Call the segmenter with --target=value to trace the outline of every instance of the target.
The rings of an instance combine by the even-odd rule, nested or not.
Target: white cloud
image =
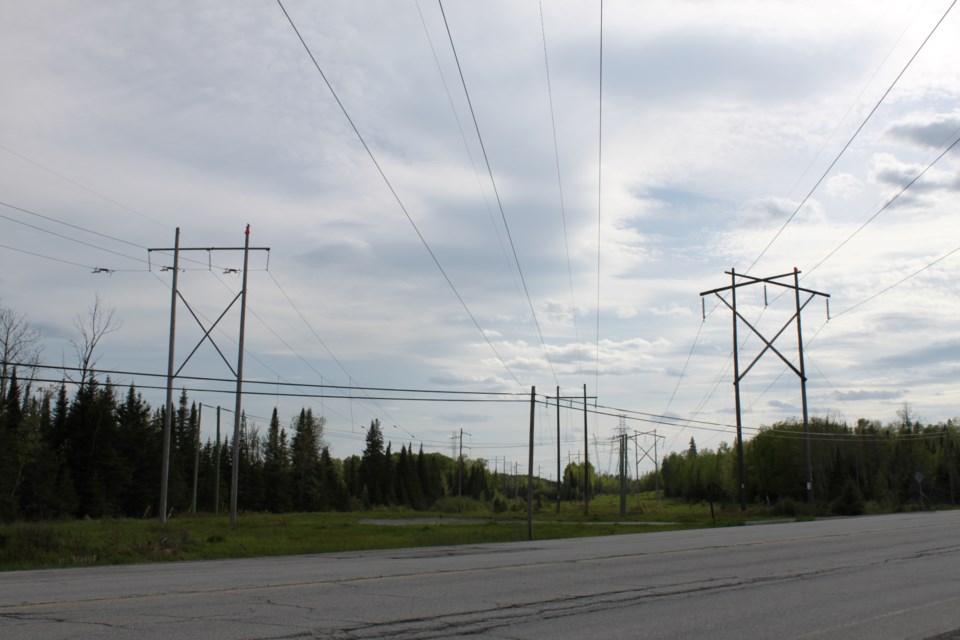
[[[846,173],[842,173],[828,179],[826,188],[828,193],[833,196],[843,199],[848,199],[860,193],[863,189],[863,185],[861,181],[853,175]]]
[[[956,165],[947,156],[895,206],[859,230],[880,203],[929,161],[931,147],[957,123],[958,26],[947,20],[871,122],[792,221],[783,227],[848,135],[936,21],[939,7],[912,8],[899,3],[664,2],[610,6],[605,17],[602,177],[599,162],[597,6],[568,3],[544,5],[561,180],[559,184],[536,4],[451,5],[448,16],[496,185],[494,193],[438,10],[421,4],[450,94],[449,101],[414,4],[333,2],[320,15],[304,2],[285,3],[404,207],[400,207],[276,6],[165,2],[144,7],[79,7],[65,0],[40,0],[10,6],[0,27],[0,76],[8,89],[0,119],[0,200],[134,243],[127,244],[5,209],[0,214],[135,257],[130,259],[0,219],[3,244],[85,267],[1,249],[3,300],[43,326],[54,361],[71,332],[69,321],[99,292],[122,316],[125,328],[104,345],[104,365],[157,372],[164,366],[169,276],[136,271],[95,278],[86,266],[144,270],[145,247],[168,246],[179,225],[189,246],[236,246],[248,221],[256,243],[271,247],[270,271],[311,324],[308,328],[265,272],[252,273],[250,307],[293,347],[293,353],[256,319],[248,323],[251,377],[315,381],[318,369],[329,382],[395,387],[460,387],[505,391],[598,385],[602,404],[642,410],[671,412],[728,421],[729,316],[723,306],[701,323],[698,292],[727,284],[731,267],[742,273],[768,248],[750,272],[762,277],[801,268],[807,286],[831,292],[836,313],[909,275],[952,249]],[[920,363],[907,374],[890,365],[882,378],[863,368],[895,336],[921,344],[925,334],[956,338],[953,258],[824,326],[815,350],[818,365],[840,393],[821,399],[873,418],[899,401],[884,394],[903,387],[930,420],[954,414],[955,393],[933,380],[916,381],[925,363],[942,374],[947,366],[925,349],[896,351],[899,363]],[[332,424],[365,423],[379,410],[412,432],[434,434],[440,449],[451,421],[481,420],[474,446],[511,442],[519,411],[513,404],[439,410],[412,402],[378,406],[333,400],[323,405]],[[236,289],[237,280],[200,270],[185,273],[185,295],[214,317]],[[787,391],[752,405],[752,419],[768,422],[788,415],[796,401]],[[746,294],[740,304],[761,322],[780,316]],[[223,373],[219,357],[204,350],[193,368]],[[230,315],[223,330],[235,338],[236,318]],[[819,309],[804,327],[822,328]],[[336,456],[356,445],[333,442]],[[199,330],[182,322],[184,339]]]

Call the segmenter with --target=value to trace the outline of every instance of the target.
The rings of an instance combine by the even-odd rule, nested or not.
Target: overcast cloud
[[[275,1],[142,3],[40,0],[6,6],[0,26],[0,201],[45,217],[0,205],[0,303],[25,314],[43,332],[46,363],[70,365],[74,321],[99,295],[124,323],[102,343],[101,369],[165,373],[170,295],[169,259],[144,248],[172,246],[176,226],[186,247],[240,246],[248,222],[253,245],[272,249],[251,255],[246,374],[271,385],[245,402],[250,415],[266,418],[275,405],[286,420],[306,404],[325,416],[335,457],[360,451],[364,425],[379,417],[390,441],[449,452],[451,433],[466,428],[472,457],[526,462],[527,405],[383,400],[305,400],[281,395],[310,391],[281,383],[528,393],[582,395],[583,387],[614,415],[589,419],[602,469],[620,410],[732,424],[731,313],[717,298],[698,293],[730,284],[729,269],[764,277],[801,271],[803,286],[830,294],[830,322],[822,299],[810,303],[803,315],[812,414],[893,421],[905,401],[929,422],[960,416],[957,264],[958,151],[949,152],[891,207],[879,208],[960,136],[960,14],[950,14],[809,199],[799,206],[947,9],[949,2],[604,2],[602,189],[599,184],[599,4],[544,1],[523,1],[443,3],[496,187],[492,184],[438,4],[425,0],[312,2],[288,0],[283,3],[388,180],[392,194]],[[748,429],[799,416],[799,382],[775,355],[768,352],[742,382]],[[212,322],[240,289],[240,253],[196,253],[179,280],[186,300]],[[742,313],[768,337],[777,333],[793,314],[793,296],[752,286],[737,296]],[[732,427],[655,425],[669,449],[733,442]],[[541,408],[537,458],[546,471],[556,459],[555,414]],[[582,450],[582,415],[563,410],[562,458]],[[205,344],[183,373],[230,377],[218,355]],[[182,306],[178,318],[178,363],[204,334]],[[235,357],[238,314],[226,316],[217,343]],[[751,361],[762,344],[741,325],[742,361]],[[775,345],[795,358],[796,331],[788,329]],[[196,392],[196,401],[232,406],[230,395]],[[545,32],[553,112],[544,61]],[[156,407],[163,393],[144,392]]]

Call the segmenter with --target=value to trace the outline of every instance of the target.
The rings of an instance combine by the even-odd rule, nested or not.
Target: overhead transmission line
[[[829,165],[773,237],[745,271],[749,272],[766,253],[818,188],[856,138],[864,128],[905,73],[943,22],[958,0],[953,0],[940,18],[916,50],[849,139]]]
[[[86,233],[140,249],[148,250],[144,245],[98,231],[25,208],[1,201],[1,206]],[[127,258],[149,265],[149,261],[117,252],[100,246],[89,243],[14,219],[0,214],[0,217],[37,230],[49,234]],[[191,258],[183,255],[180,259],[198,264],[206,264],[208,269],[214,266],[222,267]],[[54,174],[74,184],[81,185],[59,174]],[[101,197],[106,198],[111,202],[116,202],[96,192],[90,191]],[[163,255],[171,256],[168,252],[159,251]]]
[[[603,161],[602,150],[603,118],[603,29],[604,25],[603,14],[604,2],[600,0],[599,43],[599,71],[598,94],[598,187],[597,210],[597,262],[596,335],[595,378],[595,387],[599,392],[600,329],[601,274],[601,246],[602,224],[602,191]]]
[[[439,5],[448,37],[477,135],[492,187],[519,275],[539,338],[543,352],[553,374],[554,380],[559,381],[547,348],[536,312],[526,282],[502,203],[495,181],[488,155],[486,151],[476,115],[468,89],[447,18],[443,6],[442,0],[438,0]]]
[[[261,366],[279,379],[283,379],[282,375],[261,359],[254,353],[250,352],[248,349],[244,349],[244,353],[255,361]],[[238,344],[235,339],[218,326],[217,331],[226,338],[236,345]],[[332,412],[338,415],[352,425],[354,421],[338,411],[331,409]],[[273,332],[272,328],[269,327],[264,320],[251,310],[251,312],[269,331]],[[154,273],[151,272],[159,282],[169,289],[170,285]],[[198,311],[199,316],[209,323],[209,319],[203,313]],[[177,378],[182,378],[189,379],[189,376],[178,375]],[[251,381],[245,380],[245,384]]]
[[[929,163],[921,170],[908,182],[899,189],[896,194],[891,197],[870,217],[826,255],[817,262],[814,266],[807,270],[806,275],[819,267],[841,249],[853,238],[861,232],[868,225],[874,221],[877,217],[891,206],[938,162],[948,153],[954,149],[960,142],[960,137],[958,137],[933,160]],[[952,135],[956,135],[960,130],[956,130]]]
[[[415,0],[419,16],[439,75],[459,132],[472,168],[492,227],[506,265],[507,269],[518,295],[522,300],[523,294],[520,284],[516,277],[511,263],[499,228],[496,223],[490,202],[481,180],[479,170],[464,131],[462,123],[456,108],[432,38],[424,17],[419,0]]]
[[[872,118],[886,98],[888,96],[899,81],[940,26],[957,2],[957,0],[953,0],[940,18],[906,63],[892,82],[874,105],[873,107],[861,123],[825,170],[820,177],[807,193],[780,228],[774,235],[757,257],[753,261],[747,269],[747,273],[757,264],[792,221],[829,174],[837,163],[866,125]],[[889,202],[879,211],[855,232],[841,243],[836,249],[814,266],[814,269],[822,264],[825,260],[831,256],[845,244],[855,235],[859,232],[891,203]],[[909,185],[902,190],[901,193],[920,177],[926,170],[925,168]],[[752,338],[752,334],[748,334],[744,339],[744,343]],[[708,395],[712,396],[716,389],[716,385],[715,384]],[[957,141],[946,150],[952,149],[957,143]],[[735,345],[734,348],[743,348],[739,345]],[[880,295],[890,289],[888,289],[876,295]],[[899,282],[891,287],[900,285]],[[832,317],[835,317],[840,314],[836,314]],[[927,168],[933,164],[932,162]],[[886,57],[889,57],[889,52]],[[896,197],[899,197],[899,192]],[[926,268],[933,265],[928,265]],[[945,255],[941,259],[946,257]],[[861,91],[862,96],[863,91]],[[863,303],[858,303],[858,305]],[[850,309],[845,310],[849,311]]]
[[[895,194],[886,201],[875,213],[811,268],[807,270],[807,274],[822,265],[883,212],[893,204],[931,168],[960,142],[960,136],[929,163]],[[834,319],[888,292],[915,277],[960,250],[959,246],[893,284],[838,313],[832,314],[830,319]],[[761,399],[776,383],[785,372],[781,372],[754,401],[751,406]],[[809,347],[826,325],[825,323],[807,342],[807,347]],[[785,293],[781,293],[774,300],[778,299]]]
[[[80,231],[134,247],[141,249],[148,249],[144,245],[101,232],[34,211],[5,202],[0,201],[0,205],[36,217]],[[126,210],[136,213],[152,221],[157,222],[135,209],[124,204],[82,184],[33,160],[0,144],[1,148],[25,161],[38,167],[74,185]],[[110,269],[99,267],[94,267],[17,248],[1,244],[0,247],[26,254],[92,270],[93,273],[114,273],[118,271],[143,271],[139,270]],[[149,265],[149,261],[144,261],[138,258],[117,252],[72,238],[4,216],[0,215],[4,218],[50,234],[108,252],[115,253],[120,256],[143,262]],[[254,313],[255,317],[272,333],[280,339],[294,353],[303,360],[302,356],[290,347],[260,316]],[[268,269],[271,278],[301,317],[306,322],[302,315]],[[278,373],[253,354],[250,354],[257,362],[279,377]],[[325,345],[321,339],[320,341],[331,356],[350,378],[349,374],[340,362]],[[181,260],[203,264],[201,261],[182,255]],[[347,420],[347,417],[334,410],[333,412]],[[214,265],[208,262],[206,267],[211,270]],[[303,361],[319,374],[313,366]],[[310,327],[316,337],[320,339],[314,330]],[[380,408],[389,418],[388,412]],[[159,252],[164,255],[171,255],[166,252]],[[403,429],[397,425],[394,425],[397,429]],[[227,285],[220,280],[222,284]],[[217,266],[218,269],[223,267]]]
[[[414,230],[426,250],[465,311],[497,358],[508,373],[519,386],[524,386],[512,371],[491,341],[466,303],[415,222],[365,140],[334,89],[322,69],[281,0],[276,0],[294,32],[349,124],[406,218]]]
[[[791,195],[799,185],[802,180],[813,167],[826,148],[827,144],[831,141],[840,128],[841,124],[845,121],[852,111],[887,60],[888,60],[916,18],[916,12],[912,19],[904,28],[891,47],[876,68],[870,78],[863,86],[857,96],[847,109],[844,114],[808,165],[801,174],[790,191]],[[685,371],[690,360],[690,357],[695,349],[706,318],[713,313],[720,304],[716,302],[709,312],[705,311],[703,320],[695,338],[683,370]],[[682,371],[669,402],[664,412],[666,413],[675,396],[684,377],[684,373]],[[711,390],[708,396],[700,405],[704,404],[709,397],[713,395],[717,387],[716,383]],[[745,336],[745,341],[752,338],[752,334]],[[762,253],[754,262],[754,264],[762,257]],[[784,293],[780,293],[777,297],[784,295]]]
[[[953,0],[938,21],[924,39],[846,143],[841,149],[827,168],[770,241],[748,268],[747,272],[755,266],[794,218],[827,176],[882,104],[945,19],[958,0]],[[938,161],[960,141],[960,137],[928,165],[870,218],[809,270],[804,277],[822,264],[861,231],[897,199]],[[752,333],[744,337],[744,344],[752,338]],[[777,295],[778,300],[784,293]],[[765,311],[761,310],[760,315]]]
[[[328,435],[331,439],[335,438],[340,439],[362,441],[365,439],[365,435],[354,431],[349,431],[324,424],[322,432],[325,439]],[[413,437],[418,443],[430,445],[433,447],[440,448],[446,447],[448,443],[446,440],[434,440]],[[242,413],[250,420],[269,424],[273,419],[243,411]],[[292,428],[295,426],[295,420],[279,419],[278,413],[278,419],[281,426]],[[201,402],[200,405],[210,408],[216,409],[219,405],[212,405]],[[218,407],[224,412],[232,414],[234,411],[225,407]]]
[[[144,245],[78,225],[44,214],[11,204],[6,202],[0,201],[0,205],[39,218],[93,235],[141,249],[148,249]],[[4,245],[0,245],[11,250],[52,260],[71,265],[89,269],[95,273],[102,273],[100,272],[113,273],[119,271],[133,271],[129,270],[106,269],[101,267],[92,267],[69,261],[27,251]],[[6,216],[0,215],[1,217],[56,236],[77,242],[105,251],[117,254],[137,261],[144,262],[149,265],[149,261],[143,261],[142,259],[112,251],[108,249],[72,238],[13,219]],[[59,173],[51,172],[57,176],[88,191],[124,208],[135,212],[135,210],[120,203],[100,193],[87,188],[73,180]],[[272,273],[268,270],[271,278],[304,321],[307,321],[293,303],[292,299],[289,297],[276,280]],[[337,359],[322,340],[320,341],[331,356],[349,377],[350,375],[343,366],[341,362]],[[254,314],[261,323],[272,333],[279,338],[279,334],[275,331],[258,315]],[[188,257],[181,257],[182,260],[203,264],[200,260],[193,259]],[[294,353],[303,360],[303,358],[284,341],[280,338],[283,343]],[[14,154],[42,168],[42,166],[19,154]],[[264,363],[258,359],[259,363],[277,375],[279,375]],[[306,364],[319,374],[320,373],[307,362]],[[207,263],[208,270],[215,265]],[[319,339],[319,335],[310,327],[314,334]],[[381,408],[385,415],[387,412]],[[168,256],[165,252],[161,252]],[[226,284],[221,281],[221,284]]]
[[[268,273],[271,279],[287,300],[296,313],[301,318],[331,357],[348,377],[351,382],[354,378],[327,346],[303,315],[293,301],[269,270]],[[258,315],[248,307],[258,321],[279,340],[292,353],[312,370],[323,378],[323,374],[319,371],[311,364],[296,350]],[[382,406],[374,402],[378,410],[384,414],[393,424],[396,428],[404,431],[412,437],[416,436],[398,425],[396,419],[391,416]],[[223,283],[225,287],[227,283]]]
[[[838,132],[841,126],[851,114],[854,108],[860,101],[867,89],[872,83],[916,19],[920,10],[919,6],[917,10],[901,32],[869,78],[861,88],[855,99],[851,103],[844,114],[839,120],[831,132],[824,140],[817,152],[795,182],[788,193],[787,198],[789,198],[814,166]]]
[[[948,257],[960,251],[960,245],[935,260],[893,284],[851,306],[831,316],[834,319],[855,309],[865,304],[897,287],[937,264]]]
[[[108,253],[144,264],[148,264],[146,260],[132,256],[110,249],[103,247],[47,229],[1,214],[0,218],[10,221],[47,234]]]
[[[144,250],[148,249],[144,245],[78,225],[44,214],[4,202],[0,200],[0,206],[4,206],[17,211],[55,223],[80,231]],[[128,270],[108,269],[100,267],[93,267],[57,258],[23,250],[5,245],[0,245],[5,248],[22,253],[88,269],[95,273],[114,273],[118,271],[143,271],[141,270]],[[142,259],[115,252],[109,249],[88,243],[51,231],[30,225],[21,221],[10,218],[6,216],[0,215],[1,217],[38,230],[47,233],[108,252],[115,253],[118,255],[145,263],[149,265],[149,261],[143,261]],[[85,187],[81,184],[59,173],[51,171],[56,176],[78,186],[123,208],[132,211],[136,210],[110,198],[101,193]],[[275,283],[297,312],[303,317],[290,298],[275,279],[269,269],[268,272]],[[272,333],[279,338],[277,332],[272,329],[266,321],[258,315],[254,313],[258,320]],[[321,340],[321,343],[331,356],[344,371],[348,376],[350,375],[343,366]],[[250,355],[263,366],[279,377],[279,374],[267,365],[253,354]],[[11,152],[19,157],[39,167],[45,168],[22,155]],[[181,260],[204,264],[202,261],[187,257],[181,257]],[[280,339],[292,352],[297,353],[286,342]],[[215,266],[210,263],[206,263],[208,270]],[[381,408],[382,411],[392,420],[387,412]],[[338,412],[333,411],[345,419],[347,418]],[[314,334],[319,340],[319,337],[314,330]],[[160,252],[166,255],[170,255],[165,252]],[[403,429],[397,425],[395,425],[399,429]],[[218,278],[222,284],[226,285]],[[164,285],[170,287],[165,282]],[[223,267],[217,266],[218,269]]]
[[[55,170],[43,165],[8,147],[0,144],[0,148],[9,153],[32,165],[65,181],[81,189],[99,197],[119,207],[137,215],[159,226],[169,228],[169,225],[161,222],[149,216],[138,210],[128,206],[72,179]]]
[[[42,254],[29,251],[3,244],[0,244],[0,248],[6,249],[24,254],[79,267],[96,272],[102,268],[82,264],[59,258]]]
[[[574,325],[578,359],[582,380],[584,369],[578,324],[576,314],[576,308],[570,256],[568,235],[565,211],[556,124],[555,112],[550,71],[542,0],[539,1],[541,29],[543,44],[545,70],[547,83],[557,175],[558,192],[564,239],[564,244],[566,259],[571,302],[571,315]]]
[[[351,387],[360,390],[402,395],[386,395],[377,399],[414,402],[527,404],[529,400],[526,393],[374,387]],[[597,407],[587,407],[588,413],[676,427],[680,424],[663,424],[663,418],[686,423],[688,428],[728,434],[733,425],[707,421],[678,418],[601,405]],[[318,390],[318,392],[278,393],[284,397],[349,399],[343,392],[352,388],[342,385],[287,383],[279,383],[286,388],[297,388],[304,387]],[[150,378],[163,378],[166,374],[105,369],[97,369],[95,373],[108,375],[135,376]],[[163,385],[144,384],[133,381],[128,383],[104,382],[97,381],[98,386],[114,389],[132,386],[139,389],[166,389]],[[763,427],[745,429],[757,433],[777,434],[792,437],[804,437],[803,430],[772,429]],[[197,393],[234,393],[231,389],[203,387],[183,387],[183,391]],[[213,382],[234,383],[233,379],[204,376],[179,376],[184,379],[199,382]],[[864,438],[863,434],[832,434],[816,433],[822,438],[855,440]],[[78,367],[36,364],[31,366],[40,369],[60,371],[79,371]],[[269,389],[262,391],[249,391],[250,395],[268,397],[278,395],[276,390]],[[62,379],[36,377],[35,382],[58,384],[67,383]],[[249,380],[249,384],[270,387],[277,385],[274,381]],[[551,410],[555,406],[547,395],[536,402]],[[942,433],[918,434],[925,437],[940,437]],[[12,362],[6,364],[27,367],[27,363]],[[333,390],[341,395],[330,394],[327,390]]]
[[[56,218],[4,202],[0,201],[0,205],[20,212],[81,231],[107,239],[137,248],[146,250],[147,247],[118,237],[106,234],[78,225],[60,220]]]
[[[250,379],[244,381],[245,385],[299,389],[335,390],[339,392],[352,391],[366,391],[382,393],[407,394],[407,399],[400,396],[393,398],[389,397],[384,399],[405,399],[416,400],[418,395],[430,394],[434,396],[445,397],[464,396],[477,401],[495,400],[501,402],[529,402],[529,392],[484,391],[391,387],[374,387],[347,385],[324,384]],[[97,368],[96,373],[108,375],[135,376],[149,378],[166,378],[168,374],[118,369]],[[78,366],[35,364],[17,362],[6,363],[14,367],[29,366],[41,369],[69,372],[81,371]],[[181,375],[179,379],[201,382],[209,382],[231,384],[235,383],[235,378],[226,378],[213,376]],[[288,394],[295,396],[313,397],[315,394],[304,392],[300,394]],[[275,391],[262,391],[260,395],[269,395]],[[233,393],[233,389],[224,389],[225,392]],[[347,396],[338,396],[339,399],[347,399]]]

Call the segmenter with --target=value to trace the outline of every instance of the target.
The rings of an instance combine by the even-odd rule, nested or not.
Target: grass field
[[[464,500],[462,513],[456,510],[456,500],[439,505],[441,511],[421,512],[391,508],[349,513],[304,513],[282,514],[240,513],[236,527],[231,525],[227,514],[176,515],[162,525],[156,520],[106,519],[0,525],[0,570],[10,570],[183,560],[193,560],[321,553],[327,552],[516,541],[528,539],[525,507],[493,515],[486,505]],[[532,537],[537,540],[709,527],[713,525],[708,506],[653,500],[651,496],[632,497],[626,517],[619,517],[619,500],[609,495],[591,501],[590,516],[584,516],[582,504],[563,504],[558,516],[554,504],[543,504],[535,514]],[[743,514],[731,505],[718,514],[717,525],[740,525],[745,517],[758,518],[763,514]],[[403,522],[398,525],[367,522],[373,520]]]

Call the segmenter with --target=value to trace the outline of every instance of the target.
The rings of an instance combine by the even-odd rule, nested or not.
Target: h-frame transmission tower
[[[173,252],[173,267],[162,269],[172,271],[171,304],[166,400],[163,433],[163,449],[159,516],[162,524],[167,521],[167,509],[171,431],[173,408],[173,381],[205,340],[209,341],[236,378],[236,385],[230,507],[232,524],[236,524],[238,484],[240,428],[241,415],[246,304],[249,251],[270,251],[269,247],[250,247],[250,224],[245,229],[245,241],[243,247],[180,247],[180,228],[176,227],[174,248],[148,248],[148,254],[154,251]],[[178,288],[178,277],[180,269],[180,252],[205,251],[209,255],[215,251],[243,251],[242,288],[217,319],[209,328],[205,327]],[[178,369],[174,372],[176,331],[176,311],[178,298],[183,302],[196,322],[205,333]],[[240,316],[237,364],[235,369],[214,341],[211,332],[239,299],[240,301]]]
[[[810,437],[806,385],[807,380],[804,362],[801,311],[818,295],[828,301],[830,294],[799,287],[799,270],[795,267],[793,272],[765,278],[758,278],[744,274],[737,274],[734,269],[724,273],[731,276],[731,285],[702,292],[701,297],[713,294],[732,311],[733,325],[733,356],[738,465],[739,473],[739,495],[741,510],[746,510],[746,496],[740,391],[740,382],[767,351],[772,351],[799,377],[801,385],[802,416],[805,438],[807,479],[806,488],[808,502],[813,502],[813,486]],[[741,315],[737,308],[737,289],[758,284],[771,285],[794,290],[795,312],[769,341],[753,324]],[[764,347],[744,370],[740,371],[738,329],[739,323],[744,324],[764,343]],[[774,342],[796,321],[798,352],[798,367],[774,346]],[[723,297],[720,293],[730,291],[730,301]],[[809,295],[801,305],[801,292]],[[791,277],[793,282],[788,283],[781,280]]]

